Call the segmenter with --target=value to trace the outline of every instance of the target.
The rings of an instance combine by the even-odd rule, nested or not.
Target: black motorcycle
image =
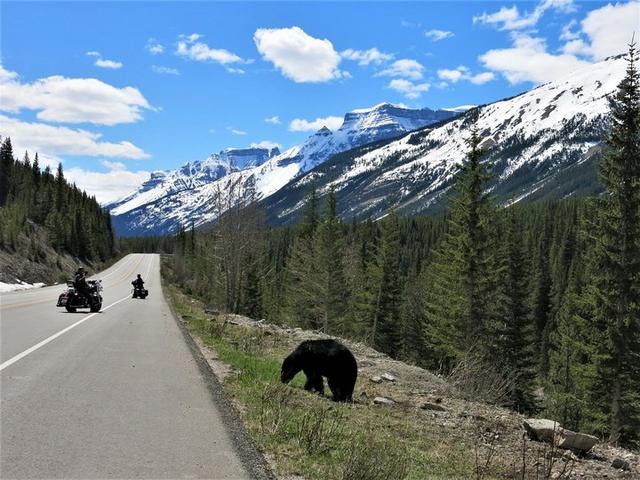
[[[91,312],[99,312],[102,306],[103,299],[100,292],[103,290],[101,280],[88,280],[87,283],[88,286],[86,295],[81,294],[77,291],[73,282],[67,282],[67,290],[59,295],[57,306],[60,307],[65,307],[67,311],[72,313],[76,311],[77,308],[89,308]]]
[[[132,298],[136,298],[145,299],[148,295],[148,290],[142,287],[140,287],[136,285],[132,282],[133,285]]]

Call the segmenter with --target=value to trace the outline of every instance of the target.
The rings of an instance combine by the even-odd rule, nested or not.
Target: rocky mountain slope
[[[116,232],[121,235],[147,235],[173,232],[181,226],[189,227],[192,221],[195,226],[215,220],[220,213],[231,206],[266,197],[277,191],[298,175],[308,171],[321,164],[332,156],[358,146],[385,139],[396,138],[410,131],[456,115],[457,111],[433,110],[427,108],[415,110],[384,103],[368,109],[355,110],[346,114],[342,126],[334,132],[324,127],[306,140],[303,144],[293,147],[282,153],[272,150],[256,148],[246,149],[227,149],[202,161],[184,164],[179,170],[154,172],[150,179],[133,192],[116,202],[107,206],[111,211]]]
[[[620,55],[587,67],[557,81],[545,84],[515,97],[478,107],[452,120],[441,122],[403,136],[398,139],[361,147],[337,155],[293,181],[262,202],[272,223],[288,223],[297,218],[310,183],[315,182],[321,196],[331,188],[337,192],[339,212],[343,217],[380,217],[392,207],[405,215],[436,211],[444,206],[458,164],[464,159],[473,115],[478,115],[477,124],[487,152],[486,161],[493,163],[494,179],[489,188],[502,204],[552,197],[559,198],[578,193],[595,193],[599,189],[595,166],[606,128],[606,116],[609,110],[609,98],[624,75],[626,61]]]

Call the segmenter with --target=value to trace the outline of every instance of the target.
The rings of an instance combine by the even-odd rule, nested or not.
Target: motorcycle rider
[[[79,267],[75,273],[74,282],[74,286],[78,294],[82,297],[88,297],[89,291],[89,286],[86,279],[87,273],[83,267]]]
[[[132,285],[133,285],[135,289],[142,290],[143,290],[144,282],[141,276],[141,274],[137,274],[137,278],[133,281],[132,280]]]

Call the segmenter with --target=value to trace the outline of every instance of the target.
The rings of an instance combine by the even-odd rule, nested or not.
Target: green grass
[[[223,328],[220,323],[206,319],[201,304],[179,292],[174,286],[168,285],[165,289],[176,310],[187,322],[188,328],[216,352],[221,361],[231,366],[234,372],[224,383],[224,389],[242,405],[241,412],[247,428],[261,450],[273,456],[278,475],[300,474],[307,479],[379,480],[394,479],[458,479],[475,478],[472,445],[465,446],[463,440],[444,434],[443,430],[412,411],[399,406],[392,408],[372,406],[364,403],[339,404],[303,390],[304,376],[299,374],[289,386],[279,383],[280,365],[288,350],[285,340],[273,335],[268,336],[255,329],[231,325]]]

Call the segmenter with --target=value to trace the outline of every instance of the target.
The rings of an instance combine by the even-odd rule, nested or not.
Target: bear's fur
[[[328,339],[329,340],[308,340],[301,343],[283,362],[281,372],[281,381],[288,384],[298,372],[303,371],[308,379],[304,387],[307,391],[314,391],[320,394],[324,394],[324,384],[323,377],[327,377],[329,387],[333,394],[332,400],[336,401],[351,402],[354,388],[357,377],[357,364],[355,358],[349,349],[337,341]]]

